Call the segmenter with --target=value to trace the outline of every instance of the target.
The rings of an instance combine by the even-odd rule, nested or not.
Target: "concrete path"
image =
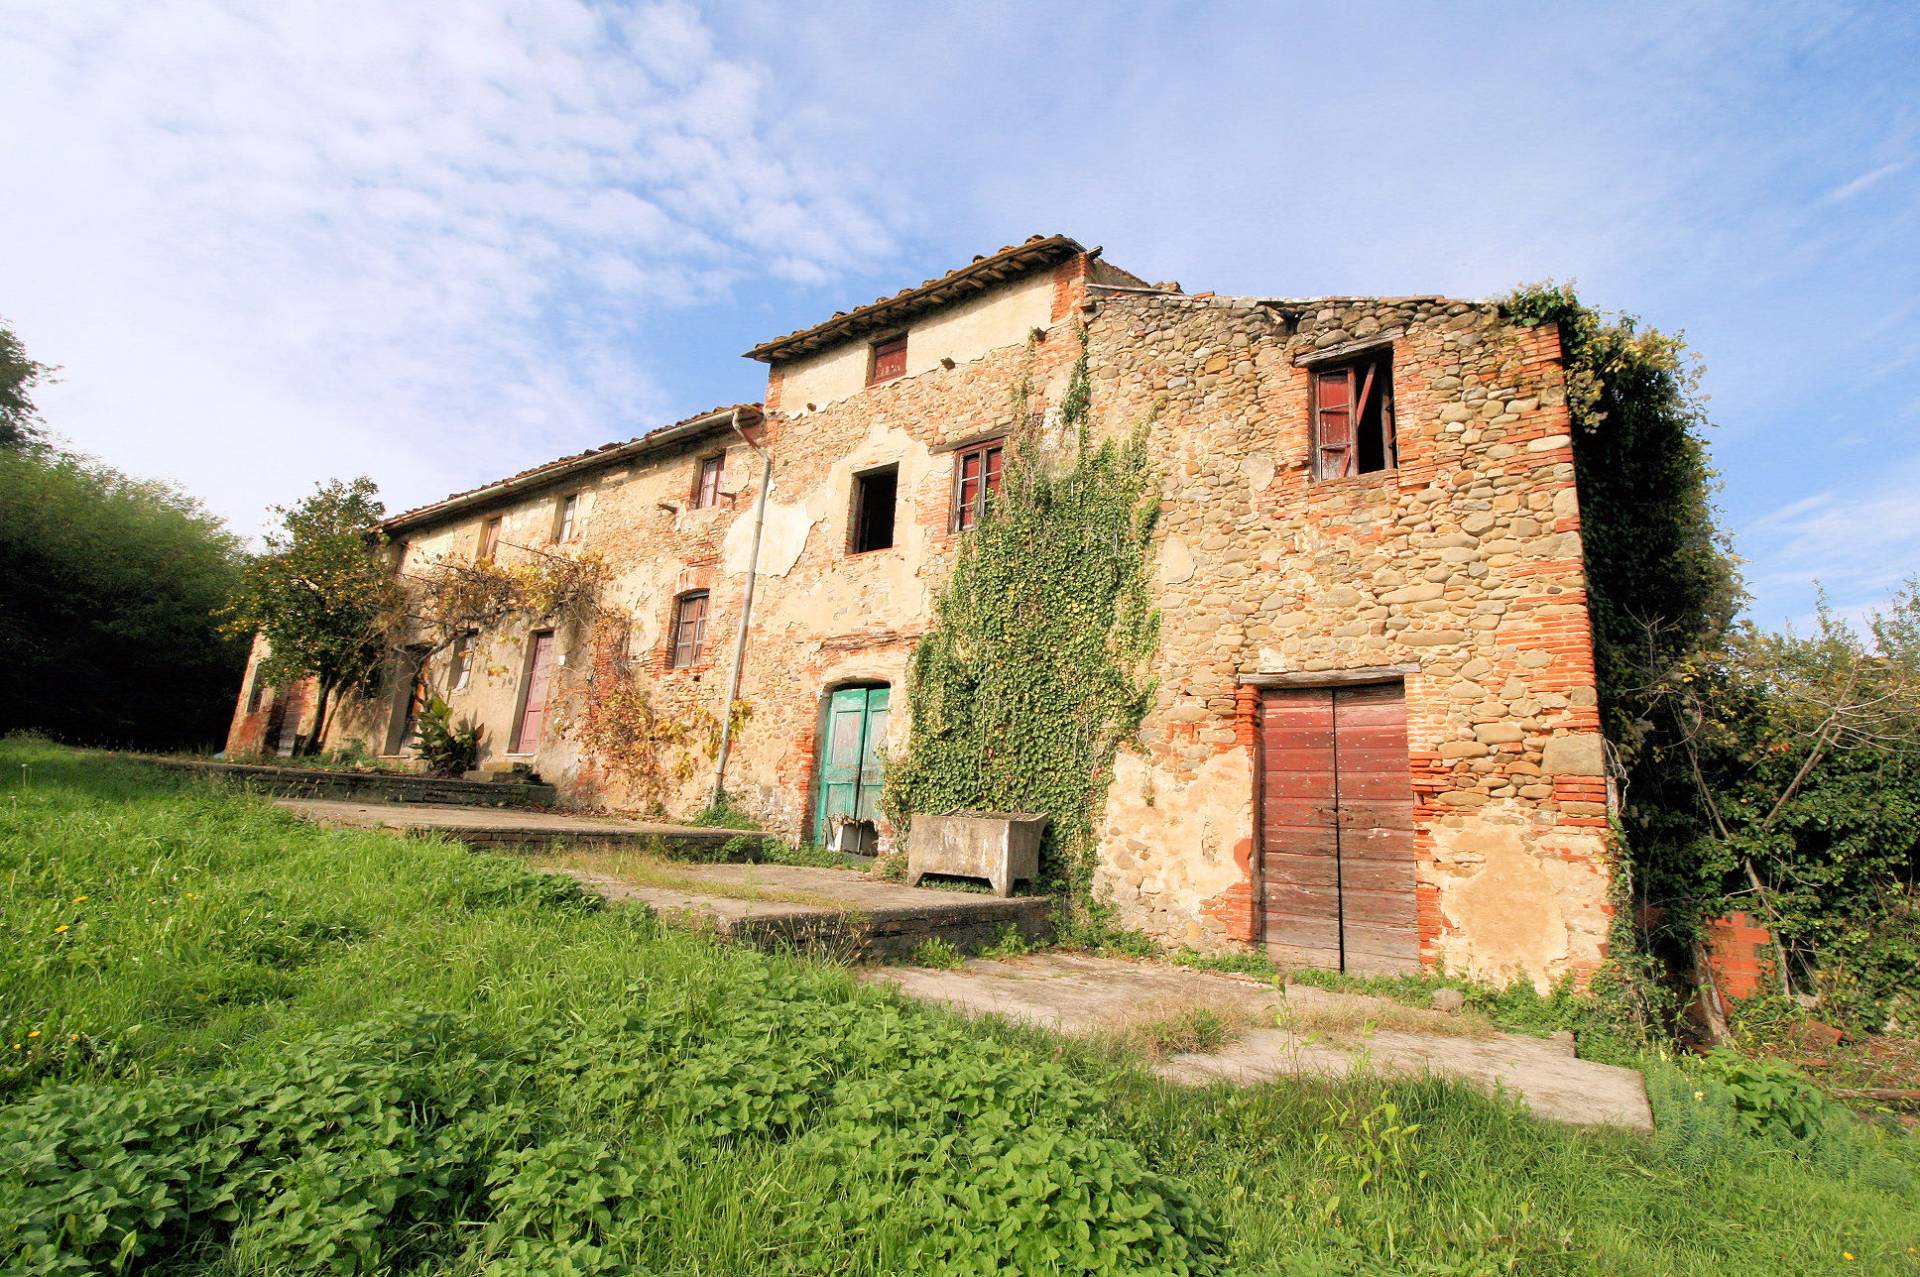
[[[412,833],[439,833],[477,847],[523,847],[565,843],[645,843],[657,841],[691,846],[718,847],[748,831],[720,829],[654,822],[588,817],[527,810],[415,803],[390,803],[347,800],[285,797],[273,799],[275,805],[320,823]]]
[[[1575,1059],[1570,1034],[1547,1038],[1495,1032],[1472,1019],[1298,985],[1281,990],[1261,981],[1170,966],[1063,954],[1039,954],[1017,959],[971,961],[956,969],[882,968],[866,978],[893,985],[909,996],[1074,1034],[1120,1032],[1201,1005],[1249,1025],[1219,1053],[1174,1055],[1152,1066],[1167,1079],[1192,1086],[1224,1081],[1250,1085],[1300,1073],[1342,1077],[1358,1069],[1399,1077],[1432,1075],[1462,1079],[1490,1092],[1499,1088],[1516,1095],[1536,1116],[1574,1124],[1617,1125],[1650,1132],[1653,1122],[1639,1072]]]
[[[642,902],[671,920],[712,929],[729,938],[768,947],[819,949],[844,958],[907,957],[926,939],[938,937],[958,947],[981,947],[993,942],[1010,925],[1031,941],[1050,934],[1048,897],[1002,898],[980,894],[904,887],[849,870],[766,864],[710,864],[655,862],[622,875],[616,858],[604,870],[585,865],[577,855],[565,864],[545,867],[569,874],[609,900]]]

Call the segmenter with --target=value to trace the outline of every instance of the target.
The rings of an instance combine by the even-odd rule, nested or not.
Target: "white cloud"
[[[1835,203],[1851,199],[1906,167],[1911,161],[1903,159],[1882,165],[1858,176],[1829,192],[1825,198],[1826,202]]]
[[[1748,580],[1755,599],[1751,611],[1762,624],[1771,624],[1797,611],[1817,580],[1838,611],[1854,618],[1881,604],[1907,580],[1920,573],[1920,503],[1912,495],[1920,489],[1920,458],[1910,458],[1871,475],[1860,475],[1847,485],[1828,487],[1763,515],[1743,529],[1741,550],[1765,566]]]
[[[889,248],[890,230],[830,175],[773,141],[761,68],[727,57],[695,11],[675,3],[609,12],[575,0],[499,0],[413,7],[370,0],[288,0],[272,5],[176,0],[113,8],[43,0],[0,15],[0,166],[15,194],[0,203],[0,308],[38,357],[65,365],[68,376],[42,403],[59,431],[127,469],[179,478],[243,528],[321,475],[374,470],[395,504],[407,504],[710,405],[669,400],[641,352],[661,308],[714,300],[744,277],[818,279]]]

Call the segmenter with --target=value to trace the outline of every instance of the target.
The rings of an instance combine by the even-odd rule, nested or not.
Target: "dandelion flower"
[[[55,934],[65,933],[69,928],[65,923],[54,928]]]
[[[79,1038],[79,1034],[76,1032],[74,1033],[70,1033],[69,1038],[70,1042],[77,1042]]]
[[[1851,1262],[1855,1260],[1855,1256],[1850,1252],[1843,1251],[1842,1254],[1844,1260]]]
[[[85,902],[88,898],[85,894],[74,897],[73,903],[77,904]]]
[[[41,1030],[33,1030],[28,1033],[27,1037],[30,1039],[38,1038],[41,1034]]]

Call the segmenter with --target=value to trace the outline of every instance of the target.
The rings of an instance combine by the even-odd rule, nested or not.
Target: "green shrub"
[[[451,707],[442,699],[434,695],[420,710],[417,721],[417,748],[430,773],[441,777],[455,777],[473,769],[477,763],[482,734],[480,726],[470,718],[453,723]]]

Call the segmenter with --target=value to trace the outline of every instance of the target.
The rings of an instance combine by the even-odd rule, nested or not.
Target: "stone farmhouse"
[[[407,756],[417,683],[484,725],[483,766],[529,765],[574,802],[691,815],[716,782],[787,839],[891,838],[877,800],[885,756],[903,749],[907,666],[959,544],[984,513],[1016,429],[1050,429],[1085,328],[1096,434],[1124,431],[1153,415],[1148,444],[1164,496],[1153,569],[1162,622],[1156,704],[1116,763],[1103,817],[1097,882],[1127,925],[1209,950],[1264,944],[1277,958],[1378,972],[1437,966],[1489,976],[1584,977],[1602,961],[1608,923],[1607,808],[1572,446],[1558,332],[1509,322],[1495,303],[1432,297],[1229,298],[1147,283],[1065,236],[1029,238],[920,285],[760,344],[746,354],[768,366],[765,403],[727,406],[392,517],[384,526],[404,574],[425,563],[598,553],[608,566],[604,618],[468,635],[336,718],[325,741]],[[642,794],[582,744],[596,702],[639,686],[679,761]],[[312,729],[301,689],[260,688],[249,670],[228,741],[232,753],[267,752]],[[1026,377],[1033,389],[1017,422],[1015,388]],[[715,744],[733,702],[746,707]]]

